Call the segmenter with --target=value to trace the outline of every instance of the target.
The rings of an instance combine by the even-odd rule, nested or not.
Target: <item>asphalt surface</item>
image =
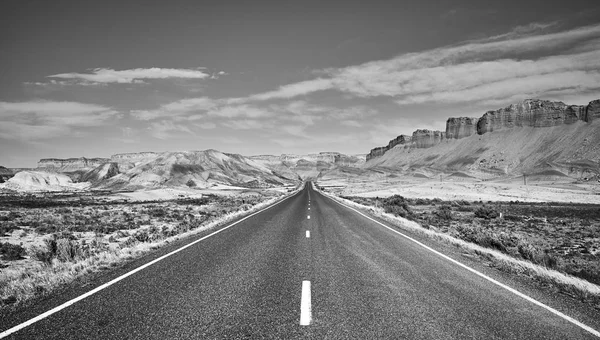
[[[307,185],[304,190],[282,202],[186,249],[154,264],[111,286],[9,336],[15,339],[232,339],[258,338],[289,339],[298,338],[337,339],[596,339],[593,335],[567,321],[452,263],[322,195]],[[300,325],[302,281],[311,281],[311,323],[305,327]],[[27,320],[28,312],[12,316],[10,322],[0,322],[0,331]]]

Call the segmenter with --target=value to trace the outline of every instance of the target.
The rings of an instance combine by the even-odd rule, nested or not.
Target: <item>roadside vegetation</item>
[[[62,198],[10,196],[0,197],[0,308],[18,304],[33,297],[45,294],[60,286],[78,279],[85,280],[85,275],[119,265],[124,261],[135,257],[181,236],[204,230],[229,221],[234,218],[258,209],[276,199],[277,195],[254,193],[234,196],[205,195],[201,198],[164,201],[131,203],[123,202],[108,202],[101,199],[67,200]]]
[[[447,235],[444,240],[460,245],[451,240],[460,240],[467,244],[474,244],[479,249],[489,249],[495,253],[502,253],[506,257],[490,256],[491,252],[474,251],[492,262],[491,264],[502,270],[535,277],[545,285],[550,284],[559,288],[561,292],[583,299],[592,300],[600,309],[600,288],[596,286],[591,294],[588,288],[569,285],[569,278],[557,280],[548,272],[555,271],[577,278],[585,280],[595,285],[600,285],[600,205],[551,203],[494,202],[444,201],[437,199],[410,199],[397,195],[384,198],[343,197],[343,199],[365,206],[374,207],[373,212],[378,211],[413,221],[422,229],[431,235]],[[518,261],[524,261],[534,265],[527,268],[520,266]],[[518,260],[508,262],[505,257]]]

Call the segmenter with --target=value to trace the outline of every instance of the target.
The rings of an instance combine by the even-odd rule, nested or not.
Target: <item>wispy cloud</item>
[[[71,79],[82,81],[78,84],[101,83],[142,83],[147,79],[163,79],[174,78],[197,79],[206,79],[212,75],[198,69],[184,69],[162,68],[140,68],[124,70],[116,70],[108,68],[97,68],[88,73],[64,73],[47,76],[50,78]]]
[[[109,121],[119,116],[118,112],[108,107],[98,105],[73,102],[38,101],[30,101],[26,102],[0,102],[0,138],[27,140],[36,140],[50,138],[70,134],[82,128],[104,125]]]
[[[174,123],[173,121],[167,120],[158,121],[152,122],[148,128],[152,137],[163,140],[172,139],[176,139],[182,137],[182,134],[193,134],[193,133],[188,126],[181,124]]]
[[[429,101],[455,102],[475,100],[480,96],[483,101],[490,98],[513,97],[524,89],[531,89],[545,79],[555,77],[553,81],[529,93],[542,96],[548,91],[567,90],[575,86],[584,91],[600,88],[597,77],[600,66],[600,25],[587,26],[559,32],[548,32],[560,25],[554,23],[534,23],[516,28],[508,33],[421,52],[404,54],[388,60],[373,61],[353,66],[315,71],[319,78],[286,85],[275,90],[243,97],[228,99],[231,104],[294,98],[325,90],[333,89],[359,97],[391,97],[401,104]],[[571,82],[563,83],[563,77]],[[499,88],[503,88],[501,93],[496,92]],[[511,89],[509,83],[516,84]],[[482,88],[490,88],[485,93]]]

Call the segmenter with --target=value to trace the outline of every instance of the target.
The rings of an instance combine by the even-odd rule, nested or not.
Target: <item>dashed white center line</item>
[[[310,219],[310,214],[308,217],[307,215],[307,219]]]
[[[302,283],[301,306],[300,325],[305,326],[310,325],[312,317],[311,304],[311,285],[310,281],[303,281]]]
[[[310,231],[307,230],[306,233],[306,238],[310,238]]]

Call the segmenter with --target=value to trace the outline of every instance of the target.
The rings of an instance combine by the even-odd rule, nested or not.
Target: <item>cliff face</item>
[[[41,159],[38,163],[38,168],[59,169],[69,171],[73,170],[94,168],[103,164],[111,160],[104,158],[88,158],[83,157],[79,158],[58,159],[54,158]]]
[[[567,105],[562,102],[554,102],[546,100],[528,99],[520,103],[511,105],[507,107],[493,111],[488,111],[480,118],[460,117],[447,119],[445,132],[425,130],[416,130],[409,141],[402,135],[391,141],[387,146],[374,148],[367,156],[367,160],[381,156],[402,141],[412,148],[429,148],[438,144],[445,139],[461,139],[477,134],[482,135],[489,132],[517,127],[529,127],[540,128],[572,124],[578,121],[589,123],[600,118],[600,100],[595,100],[586,105]]]
[[[459,139],[463,138],[468,137],[477,133],[477,124],[480,118],[468,117],[461,117],[457,118],[449,118],[446,123],[446,139]]]
[[[139,152],[137,153],[126,153],[116,154],[112,155],[109,161],[116,162],[120,162],[124,161],[129,162],[134,162],[138,160],[146,158],[156,157],[161,153],[153,152]]]
[[[586,107],[585,118],[584,120],[589,123],[597,119],[600,119],[600,99],[590,102]]]
[[[370,159],[383,155],[384,153],[398,145],[402,145],[409,144],[411,141],[412,137],[407,135],[400,135],[394,139],[389,141],[388,145],[383,147],[378,147],[371,150],[369,154],[367,154],[366,158],[367,162]]]
[[[477,125],[477,133],[481,135],[498,129],[527,126],[532,127],[548,127],[574,123],[579,120],[586,120],[586,106],[571,105],[569,106],[561,102],[554,102],[543,100],[538,100],[528,99],[521,103],[517,104],[513,104],[507,107],[493,111],[486,112],[479,121]]]
[[[413,132],[411,140],[411,145],[416,148],[429,148],[434,146],[442,142],[445,138],[445,132],[428,130],[426,129],[420,129]]]

